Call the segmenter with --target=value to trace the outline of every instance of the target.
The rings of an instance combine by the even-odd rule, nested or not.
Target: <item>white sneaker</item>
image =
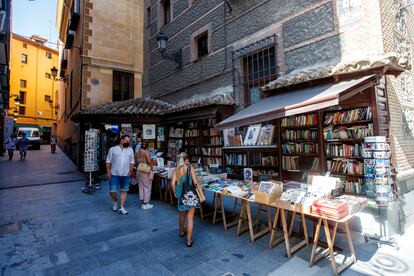
[[[117,212],[118,210],[118,202],[114,202],[113,205],[112,209],[113,209],[114,212]]]
[[[154,206],[148,203],[149,204],[142,204],[141,208],[142,206],[142,210],[143,208],[145,210],[153,208]]]
[[[123,216],[124,215],[128,214],[127,210],[123,207],[122,206],[119,210],[119,214],[120,212]]]

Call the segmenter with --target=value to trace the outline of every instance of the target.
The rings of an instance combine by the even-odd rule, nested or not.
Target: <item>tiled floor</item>
[[[128,216],[122,216],[111,211],[111,204],[105,184],[101,191],[91,195],[80,193],[84,181],[72,182],[82,178],[70,161],[59,151],[54,155],[50,154],[45,146],[41,151],[31,151],[27,160],[9,162],[4,158],[0,159],[0,253],[1,275],[193,275],[278,275],[332,275],[329,259],[323,260],[310,269],[309,265],[310,247],[304,248],[290,259],[286,257],[284,245],[281,244],[271,250],[267,248],[269,234],[251,244],[247,233],[237,238],[234,227],[226,232],[221,224],[212,225],[210,218],[202,225],[197,218],[193,248],[186,248],[183,239],[178,236],[178,218],[176,210],[170,204],[154,201],[155,207],[150,210],[142,210],[137,204],[137,194],[131,194],[127,201]],[[413,275],[414,259],[404,237],[400,237],[401,251],[386,247],[378,248],[377,244],[372,242],[366,243],[359,233],[354,233],[355,248],[359,259],[358,263],[346,271],[343,275],[351,275],[363,273],[377,275]],[[345,240],[344,235],[338,235],[338,241]],[[232,202],[228,201],[229,209]]]

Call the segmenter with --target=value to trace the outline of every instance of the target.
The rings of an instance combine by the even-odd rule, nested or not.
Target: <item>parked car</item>
[[[29,149],[33,149],[40,150],[41,140],[39,130],[38,128],[30,127],[19,127],[17,131],[17,138],[19,142],[22,137],[23,137],[23,133],[26,133],[26,137],[28,138],[29,142]]]

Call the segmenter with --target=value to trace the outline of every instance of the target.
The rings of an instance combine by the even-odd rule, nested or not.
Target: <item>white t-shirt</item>
[[[106,163],[110,163],[111,165],[111,174],[115,176],[127,176],[130,170],[130,164],[134,164],[134,153],[132,148],[130,147],[122,149],[119,145],[117,146],[111,147],[109,151],[106,159]]]

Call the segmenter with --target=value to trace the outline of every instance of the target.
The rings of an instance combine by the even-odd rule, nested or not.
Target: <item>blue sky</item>
[[[12,0],[12,30],[13,32],[24,36],[39,35],[55,43],[57,42],[58,36],[56,29],[56,12],[57,0]],[[57,48],[56,44],[48,44],[47,46],[53,48]]]

